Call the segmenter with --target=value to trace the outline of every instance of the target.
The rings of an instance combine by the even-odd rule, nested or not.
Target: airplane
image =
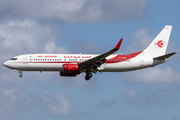
[[[114,48],[107,52],[103,54],[48,54],[27,54],[16,56],[7,61],[2,64],[6,67],[11,69],[15,72],[20,73],[18,77],[23,78],[22,71],[58,71],[60,74],[60,76],[69,77],[74,77],[79,74],[84,72],[85,73],[86,73],[85,79],[88,80],[92,77],[92,73],[105,72],[121,72],[137,70],[149,67],[153,67],[159,64],[165,63],[169,57],[177,53],[175,52],[170,53],[165,55],[172,27],[173,26],[167,25],[162,30],[157,36],[150,44],[145,50],[126,55],[124,55],[112,54],[119,50],[120,47],[123,39],[122,37],[120,40]]]

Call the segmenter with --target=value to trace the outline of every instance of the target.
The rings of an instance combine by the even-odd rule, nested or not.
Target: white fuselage
[[[4,63],[4,66],[14,70],[25,71],[62,71],[62,68],[63,64],[77,64],[97,56],[99,55],[95,54],[97,55],[87,54],[24,54],[26,55],[21,55],[12,57],[16,59],[9,60]],[[138,57],[138,56],[128,59],[128,56],[130,55],[111,55],[106,58],[107,60],[106,62],[99,67],[98,72],[119,72],[135,70],[154,66],[165,62],[165,60],[162,60],[154,61],[153,58],[149,57]]]

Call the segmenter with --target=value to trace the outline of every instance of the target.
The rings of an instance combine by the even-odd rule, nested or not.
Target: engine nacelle
[[[78,64],[63,64],[62,68],[62,72],[67,73],[79,73],[79,68]]]

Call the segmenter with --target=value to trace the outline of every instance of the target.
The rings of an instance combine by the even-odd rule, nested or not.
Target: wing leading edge
[[[121,38],[117,44],[114,49],[110,50],[110,51],[95,57],[86,61],[79,63],[79,67],[80,65],[81,69],[85,69],[89,70],[94,67],[96,68],[101,66],[102,63],[103,65],[106,60],[106,56],[107,57],[117,51],[118,51],[121,45],[123,38]]]

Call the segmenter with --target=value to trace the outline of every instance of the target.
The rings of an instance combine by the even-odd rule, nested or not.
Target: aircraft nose
[[[7,61],[3,63],[4,66],[11,69],[14,69],[14,67],[11,63],[10,61]]]
[[[7,61],[2,64],[6,67],[8,67],[8,62]]]

